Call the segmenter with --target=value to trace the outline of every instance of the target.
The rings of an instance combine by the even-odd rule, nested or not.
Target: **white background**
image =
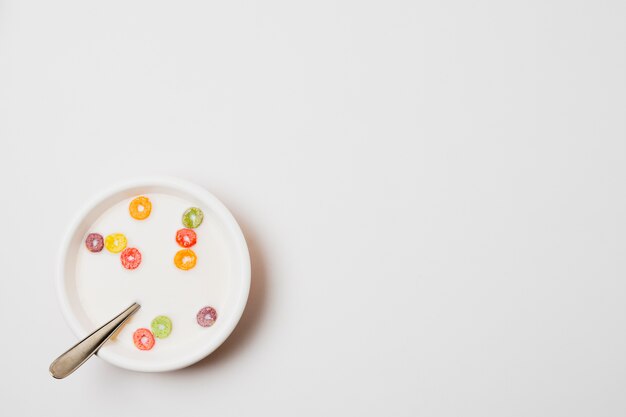
[[[281,1],[12,1],[0,0],[0,113],[1,255],[0,414],[8,416],[320,416],[626,416],[626,3],[622,1],[365,1],[361,0]],[[174,175],[197,182],[215,193],[236,214],[249,242],[254,269],[250,303],[236,332],[218,351],[192,368],[165,374],[140,374],[114,368],[96,357],[65,381],[52,380],[47,365],[75,341],[58,308],[53,281],[60,240],[76,211],[102,188],[129,177],[153,174]]]

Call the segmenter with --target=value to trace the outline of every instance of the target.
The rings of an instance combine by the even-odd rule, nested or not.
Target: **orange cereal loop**
[[[196,265],[197,257],[193,250],[189,249],[182,249],[176,253],[174,258],[174,262],[177,267],[182,270],[187,270],[191,269]]]
[[[149,199],[143,195],[132,200],[129,205],[129,212],[131,216],[135,219],[139,220],[143,220],[150,216],[151,210],[152,205]]]

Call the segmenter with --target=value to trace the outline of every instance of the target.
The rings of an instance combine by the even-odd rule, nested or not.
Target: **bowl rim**
[[[77,212],[66,231],[59,251],[56,278],[57,297],[65,320],[77,338],[81,339],[92,331],[83,327],[70,306],[69,297],[65,288],[65,279],[68,266],[66,260],[73,238],[84,219],[105,200],[128,189],[144,187],[159,187],[175,189],[193,196],[215,212],[234,240],[237,256],[241,266],[241,271],[238,277],[240,281],[239,292],[235,298],[235,303],[232,307],[232,314],[228,315],[218,331],[204,344],[199,348],[177,359],[165,362],[142,362],[120,355],[108,350],[98,351],[97,356],[114,365],[129,370],[145,372],[162,372],[180,369],[191,365],[205,358],[219,347],[231,334],[240,320],[246,305],[249,294],[251,278],[251,269],[249,251],[242,230],[232,214],[221,201],[206,189],[189,181],[173,177],[159,176],[150,176],[131,179],[117,183],[105,189],[93,197]]]

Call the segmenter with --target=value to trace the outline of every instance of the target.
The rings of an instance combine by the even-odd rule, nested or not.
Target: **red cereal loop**
[[[141,254],[137,248],[131,248],[127,248],[122,252],[120,256],[121,262],[123,267],[130,270],[136,269],[140,265],[142,258]]]
[[[177,231],[176,236],[176,242],[182,247],[187,248],[191,247],[195,245],[197,241],[197,236],[195,232],[191,229],[184,228]]]
[[[155,343],[155,339],[151,331],[145,328],[139,328],[134,332],[133,337],[133,341],[136,347],[141,350],[148,350],[152,349]]]

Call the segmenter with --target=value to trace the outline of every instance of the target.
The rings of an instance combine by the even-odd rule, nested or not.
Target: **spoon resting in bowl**
[[[50,366],[49,370],[52,376],[57,379],[65,378],[73,372],[84,363],[101,348],[106,341],[137,311],[142,307],[136,303],[133,304],[111,320],[93,332],[54,360]]]

